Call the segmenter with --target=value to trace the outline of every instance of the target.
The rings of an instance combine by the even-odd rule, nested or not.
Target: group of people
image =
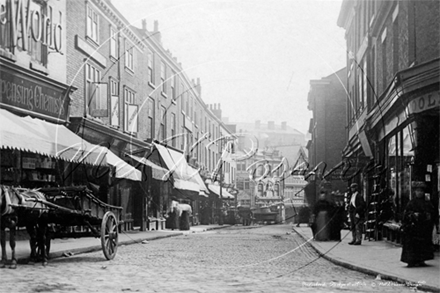
[[[409,201],[404,211],[402,222],[402,248],[401,261],[408,264],[408,267],[424,266],[426,260],[430,260],[434,258],[434,247],[432,241],[432,232],[435,224],[438,230],[439,221],[438,211],[429,200],[425,200],[425,189],[426,187],[424,182],[413,182],[412,186],[414,193],[413,199]],[[341,237],[340,231],[343,225],[343,214],[344,208],[340,208],[333,202],[327,198],[325,191],[321,191],[319,200],[315,204],[313,210],[313,222],[311,226],[315,240],[320,241],[325,241],[329,240],[340,241]],[[362,238],[363,226],[367,210],[365,201],[358,189],[358,184],[352,183],[350,187],[351,196],[348,203],[347,210],[350,221],[352,236],[352,240],[347,244],[352,245],[362,245]]]

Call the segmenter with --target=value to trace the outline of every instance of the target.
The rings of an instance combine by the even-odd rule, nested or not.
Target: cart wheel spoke
[[[104,255],[109,260],[113,259],[116,255],[118,243],[118,229],[117,220],[115,216],[112,212],[107,212],[104,216],[101,226],[101,242]]]

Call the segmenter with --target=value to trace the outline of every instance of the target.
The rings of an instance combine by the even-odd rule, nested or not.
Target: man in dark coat
[[[362,230],[364,219],[365,210],[366,204],[362,196],[358,190],[358,184],[353,182],[350,186],[351,192],[351,197],[350,201],[348,205],[348,210],[350,217],[352,236],[353,237],[352,241],[347,244],[351,245],[361,245],[362,239]]]
[[[401,261],[407,263],[408,267],[421,266],[425,265],[424,261],[429,260],[434,258],[432,238],[433,225],[437,224],[438,216],[431,202],[425,199],[425,186],[424,182],[416,181],[412,183],[412,187],[415,193],[415,197],[407,204],[404,213],[402,229],[403,231],[403,244],[401,257]]]

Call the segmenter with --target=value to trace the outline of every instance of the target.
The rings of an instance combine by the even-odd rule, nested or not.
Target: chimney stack
[[[274,128],[274,121],[268,121],[268,129],[273,130]]]
[[[255,127],[256,129],[260,129],[261,120],[260,122],[260,120],[256,120],[255,123]]]
[[[160,43],[161,43],[161,32],[160,34],[159,29],[158,20],[155,20],[154,23],[154,29],[153,34],[156,40]]]
[[[281,124],[281,128],[282,130],[286,130],[287,128],[287,122],[283,121]]]
[[[197,78],[197,81],[196,88],[199,94],[199,97],[201,97],[201,89],[200,78]]]
[[[144,19],[142,19],[142,29],[145,31],[147,31],[147,21],[144,17]]]

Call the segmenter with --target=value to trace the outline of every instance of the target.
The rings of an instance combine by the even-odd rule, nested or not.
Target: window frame
[[[162,94],[167,94],[166,81],[166,65],[164,61],[162,59],[160,62],[161,65],[160,66],[161,86],[161,90]]]
[[[91,5],[87,4],[86,21],[86,37],[91,40],[97,44],[99,44],[99,32],[100,16],[96,9],[91,6]]]
[[[147,101],[148,107],[147,114],[150,125],[149,126],[150,138],[152,139],[155,137],[154,134],[155,111],[155,101],[152,97],[148,98],[148,103]]]
[[[130,88],[125,86],[124,87],[124,92],[123,96],[124,100],[124,130],[125,132],[136,133],[138,132],[138,112],[136,112],[136,127],[135,131],[130,130],[129,127],[129,107],[134,106],[139,107],[136,103],[136,92]]]
[[[108,85],[105,83],[101,83],[101,72],[98,67],[93,65],[89,63],[86,63],[85,70],[85,90],[86,104],[87,113],[94,117],[108,117],[108,96],[104,92],[104,88]],[[95,90],[92,95],[91,91],[94,90],[90,87],[95,83]],[[92,107],[91,97],[95,96],[95,101]],[[103,108],[99,107],[103,106]]]
[[[117,39],[118,33],[116,29],[112,26],[110,26],[110,46],[109,51],[110,49],[109,55],[114,58],[117,59],[118,46]]]
[[[154,87],[155,82],[154,73],[154,53],[149,51],[147,54],[147,58],[148,74],[148,83]]]
[[[134,45],[130,46],[131,42],[127,39],[126,38],[124,43],[125,47],[125,59],[125,68],[132,72],[134,72]]]

